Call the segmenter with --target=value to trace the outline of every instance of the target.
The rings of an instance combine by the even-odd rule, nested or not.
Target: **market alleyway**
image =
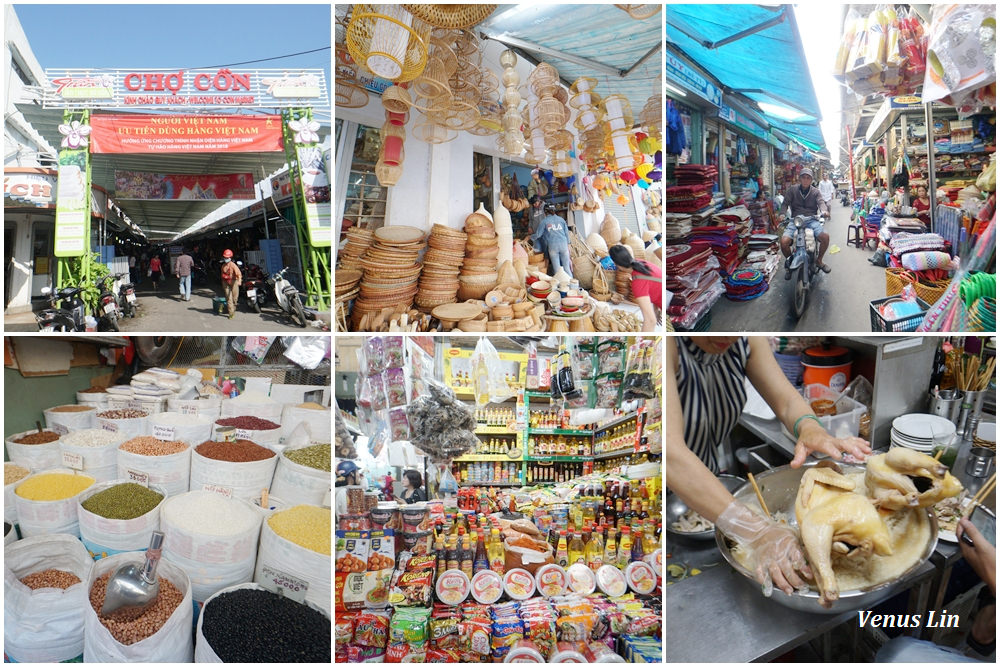
[[[181,301],[178,280],[171,275],[154,291],[148,277],[137,288],[138,313],[134,319],[125,318],[118,321],[122,332],[154,332],[201,331],[208,333],[259,332],[263,333],[279,331],[310,333],[315,333],[319,330],[313,326],[304,329],[294,324],[284,316],[273,302],[265,306],[260,316],[248,308],[241,295],[234,318],[230,320],[227,316],[214,313],[212,307],[212,299],[223,294],[218,286],[193,286],[191,302]],[[31,312],[4,318],[5,331],[38,331],[34,316]],[[325,322],[329,324],[329,313],[325,313]]]
[[[730,301],[724,295],[712,309],[711,331],[866,332],[871,330],[868,302],[885,296],[884,269],[870,264],[868,260],[873,254],[871,247],[859,249],[846,244],[848,226],[850,222],[851,207],[843,207],[836,198],[832,205],[832,219],[824,225],[830,236],[831,249],[835,245],[841,250],[833,255],[828,250],[823,261],[833,269],[829,274],[820,273],[810,290],[806,311],[797,322],[791,308],[793,281],[784,281],[784,270],[780,266],[765,295],[748,302]]]

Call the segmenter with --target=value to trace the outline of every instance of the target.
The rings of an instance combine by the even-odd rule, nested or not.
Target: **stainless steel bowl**
[[[770,599],[789,608],[812,613],[833,614],[870,607],[890,597],[902,589],[909,576],[930,557],[936,547],[938,531],[936,516],[932,508],[923,508],[930,523],[930,537],[919,559],[913,566],[896,578],[868,588],[840,591],[839,597],[830,608],[823,607],[818,603],[819,593],[815,591],[796,592],[789,596],[776,587]],[[794,508],[802,473],[816,463],[809,463],[798,469],[784,466],[757,475],[756,479],[769,510],[773,513],[782,512],[790,525],[797,526]],[[731,567],[745,577],[755,586],[759,587],[753,574],[738,562],[731,553],[729,540],[717,529],[715,537],[718,548]],[[734,497],[752,506],[759,506],[751,484],[746,484],[734,492]],[[864,466],[840,463],[840,467],[846,472],[864,471]]]
[[[679,541],[692,543],[710,541],[713,537],[715,532],[714,528],[709,530],[698,532],[684,532],[673,529],[671,525],[687,512],[689,508],[680,497],[675,494],[671,494],[666,497],[664,513],[665,517],[665,530]],[[734,492],[746,484],[746,480],[736,476],[724,474],[717,477],[730,492]]]

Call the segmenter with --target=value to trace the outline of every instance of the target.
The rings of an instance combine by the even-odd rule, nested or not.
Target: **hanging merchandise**
[[[377,76],[397,83],[410,81],[420,75],[427,61],[427,44],[431,27],[415,17],[400,5],[384,5],[360,4],[354,5],[351,18],[346,30],[346,44],[353,60]]]
[[[928,30],[927,66],[923,84],[923,101],[928,102],[942,99],[953,106],[969,111],[978,111],[987,105],[996,107],[995,83],[996,79],[996,7],[992,5],[932,5],[931,10],[931,23]]]
[[[518,88],[520,77],[515,68],[517,61],[517,56],[513,50],[507,49],[500,54],[500,64],[503,68],[502,82],[505,87],[503,98],[502,132],[498,139],[498,147],[504,155],[515,156],[520,156],[524,149],[524,141],[521,129],[523,122],[519,109],[521,98]]]

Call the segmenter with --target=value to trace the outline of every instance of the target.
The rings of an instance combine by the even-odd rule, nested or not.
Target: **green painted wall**
[[[53,406],[76,403],[76,391],[87,388],[90,384],[91,378],[107,374],[110,369],[106,366],[71,367],[68,375],[24,378],[17,369],[4,368],[4,436],[33,429],[37,420],[45,426],[43,410]],[[8,460],[6,450],[4,460]]]

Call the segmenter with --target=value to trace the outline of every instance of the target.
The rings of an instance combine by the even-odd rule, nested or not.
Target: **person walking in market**
[[[835,192],[835,186],[830,178],[829,174],[825,174],[820,182],[818,187],[820,194],[820,208],[821,216],[830,219],[831,215],[831,205]]]
[[[194,261],[185,247],[175,261],[174,268],[175,275],[179,280],[179,287],[182,300],[187,301],[191,301],[191,291],[192,269],[194,265]]]
[[[538,228],[531,237],[532,242],[537,244],[539,240],[543,241],[549,257],[551,275],[555,275],[561,267],[568,275],[573,276],[572,266],[569,254],[569,228],[567,222],[561,217],[556,215],[554,206],[546,204],[544,208],[546,215],[541,221]]]
[[[156,290],[162,274],[162,266],[161,261],[158,255],[154,254],[150,260],[149,265],[150,276],[154,291]]]
[[[229,320],[234,317],[242,279],[242,274],[236,263],[232,261],[233,253],[231,249],[225,249],[223,253],[223,261],[221,273],[221,277],[227,301]]]
[[[654,331],[659,320],[658,314],[662,307],[663,288],[662,277],[662,269],[643,260],[636,260],[628,247],[620,244],[612,246],[609,250],[609,255],[617,267],[631,270],[631,290],[634,298],[639,307],[643,317],[642,331]]]
[[[824,231],[823,224],[817,216],[821,199],[820,191],[812,185],[813,179],[811,170],[803,169],[799,175],[799,184],[791,186],[786,192],[779,214],[787,208],[790,212],[790,217],[804,216],[808,227],[813,233],[819,245],[817,260],[817,266],[826,273],[830,273],[831,269],[821,261],[829,244],[829,235]],[[781,252],[786,259],[785,266],[787,272],[795,229],[790,219],[782,235],[780,243]]]

